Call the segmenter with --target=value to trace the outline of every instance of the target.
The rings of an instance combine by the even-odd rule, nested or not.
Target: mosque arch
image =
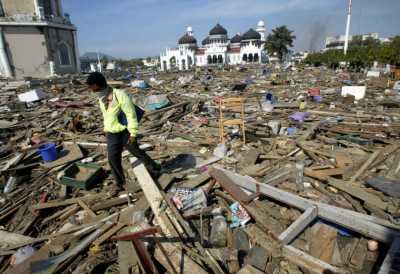
[[[258,53],[255,53],[254,56],[254,62],[259,62],[259,57]]]
[[[187,66],[188,64],[188,69],[190,69],[193,65],[193,60],[191,56],[188,56],[188,62]]]
[[[171,68],[175,68],[177,65],[176,59],[174,55],[173,57],[170,58],[169,63],[170,61],[170,66]]]
[[[187,60],[183,59],[181,61],[182,66],[182,70],[186,70],[186,61]]]
[[[218,63],[221,64],[223,63],[223,59],[222,55],[218,55]]]
[[[248,62],[251,62],[249,63],[253,62],[253,54],[250,53],[248,56]]]
[[[246,62],[247,62],[248,59],[247,54],[244,54],[242,58],[243,61]]]
[[[217,56],[215,55],[213,55],[212,62],[214,64],[218,63],[217,62]]]
[[[208,55],[207,58],[207,62],[208,64],[212,64],[212,59],[211,55]]]

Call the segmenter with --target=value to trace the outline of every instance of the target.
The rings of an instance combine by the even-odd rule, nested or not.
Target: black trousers
[[[159,165],[150,158],[144,151],[140,149],[138,144],[136,140],[133,144],[128,144],[128,140],[130,136],[129,132],[126,130],[119,133],[106,133],[107,143],[108,159],[112,172],[117,184],[117,186],[122,187],[125,181],[124,173],[122,167],[122,154],[124,147],[133,155],[141,161],[146,167],[150,173],[154,173],[160,169]]]

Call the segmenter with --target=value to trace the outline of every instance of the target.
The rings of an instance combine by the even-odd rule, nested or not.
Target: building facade
[[[194,36],[192,27],[188,27],[186,33],[178,41],[178,47],[173,49],[168,48],[160,54],[160,63],[162,71],[171,70],[185,70],[190,69],[194,66],[230,65],[262,63],[267,57],[264,47],[266,36],[266,30],[264,22],[260,21],[255,30],[251,28],[247,32],[242,35],[239,33],[232,38],[228,38],[228,32],[224,27],[218,24],[209,31],[209,35],[202,41],[201,46],[198,47],[197,40]]]
[[[339,35],[337,36],[327,37],[325,41],[325,46],[324,51],[331,49],[343,50],[344,48],[345,40],[346,36],[344,35]],[[354,37],[360,36],[363,41],[364,41],[370,38],[377,40],[378,40],[382,43],[388,42],[391,41],[387,38],[381,38],[378,33],[369,33],[367,34],[349,36],[349,41],[352,41]]]
[[[41,78],[56,75],[79,73],[80,69],[80,62],[77,41],[77,28],[71,23],[68,13],[64,15],[61,0],[0,0],[0,76],[10,78],[37,77]]]

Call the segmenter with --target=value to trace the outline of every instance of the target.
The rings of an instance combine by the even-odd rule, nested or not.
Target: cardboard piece
[[[343,86],[342,88],[341,95],[344,97],[348,96],[346,95],[351,95],[355,97],[355,100],[359,100],[364,98],[366,93],[366,86]]]
[[[42,89],[35,89],[37,90],[32,90],[18,95],[18,98],[20,102],[33,102],[38,101],[45,98],[46,96],[46,95]]]

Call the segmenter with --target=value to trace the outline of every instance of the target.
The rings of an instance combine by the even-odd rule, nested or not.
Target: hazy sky
[[[276,26],[287,25],[289,29],[294,30],[296,37],[295,50],[301,50],[320,49],[326,36],[341,34],[345,32],[346,11],[348,0],[63,0],[64,12],[70,13],[72,21],[78,28],[79,43],[81,54],[88,51],[98,51],[117,57],[141,57],[158,55],[167,46],[172,47],[176,45],[177,41],[185,32],[186,26],[191,25],[199,44],[207,35],[210,29],[218,22],[228,30],[229,37],[233,36],[238,32],[245,32],[251,27],[255,28],[258,20],[265,20],[268,34]],[[353,12],[351,30],[352,34],[379,32],[382,37],[392,36],[400,33],[400,0],[353,0]]]

